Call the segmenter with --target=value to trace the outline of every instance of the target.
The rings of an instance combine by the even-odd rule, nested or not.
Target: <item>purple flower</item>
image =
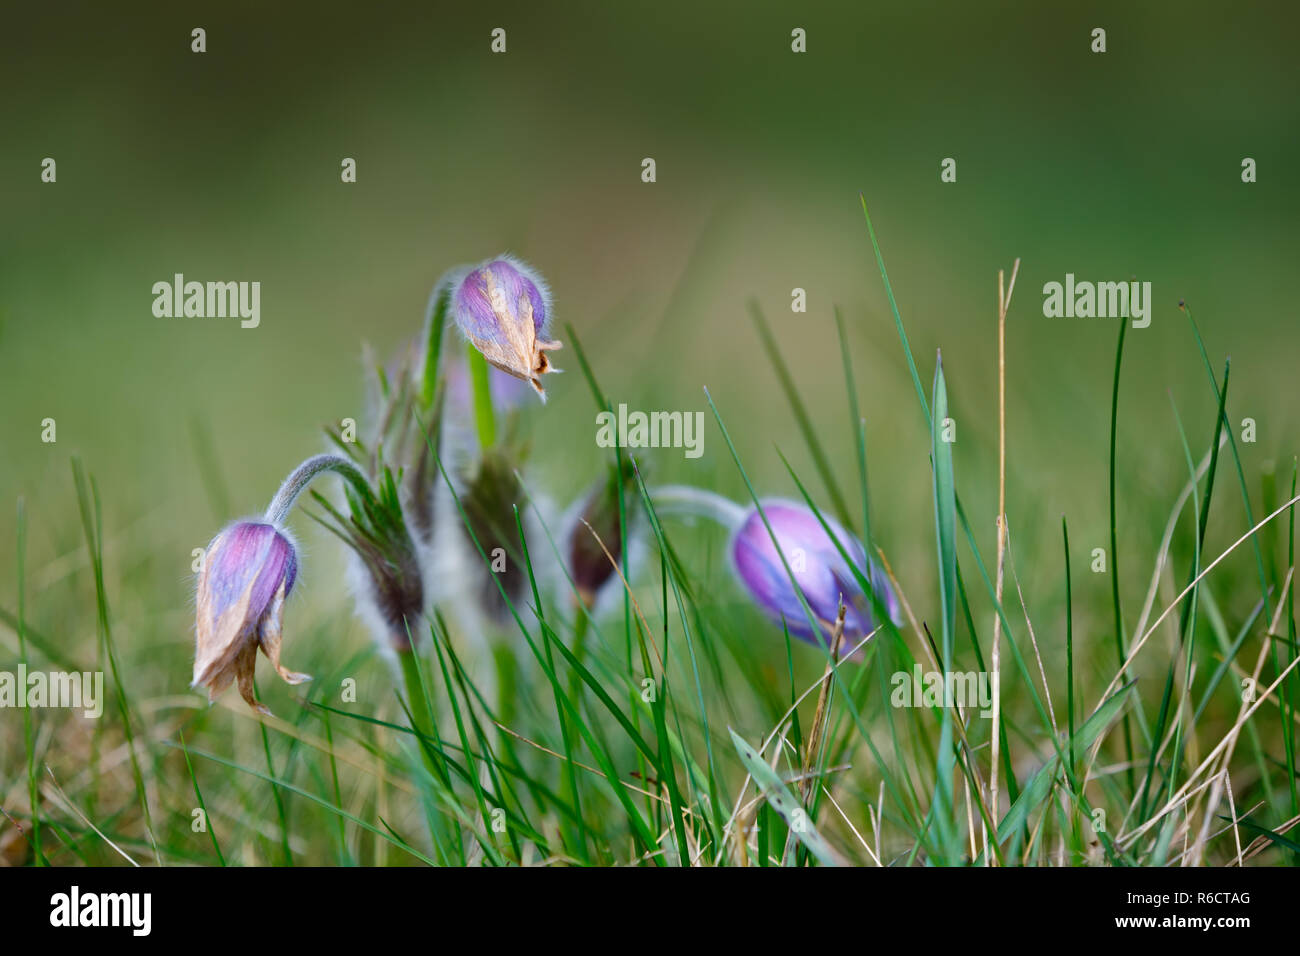
[[[546,395],[539,376],[554,371],[545,352],[561,348],[561,343],[545,338],[550,310],[549,293],[542,278],[523,263],[511,257],[501,257],[471,269],[455,282],[449,310],[461,331],[488,362],[500,370],[529,383],[544,401]]]
[[[288,671],[279,663],[284,601],[296,580],[297,562],[294,548],[287,536],[271,524],[247,519],[223,529],[207,548],[197,586],[196,653],[192,687],[206,686],[211,701],[235,680],[244,699],[259,712],[270,713],[256,699],[253,686],[256,655],[259,646],[286,682],[295,685],[311,678],[307,675]]]
[[[750,510],[732,539],[731,552],[737,576],[764,614],[779,625],[783,621],[793,636],[825,646],[829,643],[841,599],[847,608],[840,652],[853,648],[876,628],[871,599],[860,590],[855,575],[816,515],[800,504],[773,500],[763,502],[763,510],[794,578],[820,628],[812,628],[788,572],[757,509]],[[869,567],[862,544],[833,520],[822,516],[845,552],[860,572]],[[898,602],[883,572],[872,563],[868,578],[889,618],[897,620]]]

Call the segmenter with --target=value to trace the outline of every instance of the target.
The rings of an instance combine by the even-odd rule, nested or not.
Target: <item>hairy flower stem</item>
[[[426,410],[432,406],[435,397],[443,336],[450,297],[451,284],[449,280],[450,273],[441,278],[435,285],[431,293],[427,309],[424,340],[425,349],[423,369],[421,377],[420,400],[421,406]]]
[[[709,519],[732,531],[740,527],[746,516],[745,509],[725,497],[710,491],[681,485],[667,485],[650,490],[649,495],[657,513],[667,515],[684,515]]]
[[[480,449],[487,449],[495,444],[496,433],[494,408],[492,403],[489,371],[489,367],[484,357],[473,345],[468,345],[468,361],[472,390],[474,415]]]
[[[278,527],[282,525],[297,500],[315,478],[323,472],[332,471],[339,474],[365,495],[371,494],[370,486],[365,476],[353,462],[342,456],[331,454],[320,454],[307,459],[295,468],[284,481],[266,510],[265,519],[268,523]]]

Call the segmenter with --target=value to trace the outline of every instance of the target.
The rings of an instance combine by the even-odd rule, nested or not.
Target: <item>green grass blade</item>
[[[844,862],[840,856],[825,840],[816,828],[806,809],[802,806],[780,778],[744,739],[729,728],[733,743],[742,762],[771,807],[781,816],[792,833],[818,861],[827,866],[840,866]]]
[[[1124,341],[1129,322],[1128,317],[1121,318],[1114,368],[1111,409],[1109,455],[1109,501],[1110,563],[1114,637],[1119,673],[1116,678],[1122,681],[1124,663],[1126,659],[1125,635],[1119,586],[1118,552],[1116,506],[1116,475],[1118,408]],[[1132,733],[1128,715],[1124,714],[1122,731],[1127,769],[1126,775],[1130,791],[1134,786]]]
[[[955,661],[956,600],[955,487],[951,443],[943,439],[943,432],[949,420],[947,391],[940,354],[936,361],[933,391],[933,415],[931,433],[931,451],[933,471],[932,493],[934,509],[942,623],[941,664],[944,673],[952,673]],[[961,846],[959,827],[954,817],[953,773],[955,765],[955,752],[952,707],[945,707],[942,712],[940,739],[937,756],[935,801],[932,810],[950,865],[961,858]]]

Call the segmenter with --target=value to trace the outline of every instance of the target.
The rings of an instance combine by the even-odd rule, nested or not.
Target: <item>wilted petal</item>
[[[280,658],[283,608],[285,597],[285,590],[283,585],[276,595],[271,608],[261,623],[259,641],[262,651],[269,659],[279,675],[285,682],[294,685],[312,680],[311,676],[304,673],[288,671],[281,663]]]
[[[218,696],[233,683],[236,672],[235,660],[232,658],[229,665],[220,670],[213,673],[206,683],[209,703],[214,703]]]
[[[257,699],[254,685],[255,667],[257,648],[257,644],[249,644],[240,651],[235,663],[235,669],[239,692],[245,701],[258,712],[266,716],[272,716],[270,710]]]

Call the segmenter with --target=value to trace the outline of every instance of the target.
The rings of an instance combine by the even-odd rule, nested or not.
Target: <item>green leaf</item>
[[[816,829],[809,815],[780,778],[748,743],[733,730],[728,729],[742,762],[771,807],[777,811],[797,838],[823,865],[832,866],[844,865],[842,858],[830,846]]]
[[[1276,845],[1300,855],[1300,844],[1281,835],[1255,822],[1248,817],[1244,817],[1236,822],[1237,824],[1251,832],[1264,836]],[[1221,816],[1221,819],[1231,821],[1229,817]]]
[[[1032,777],[1019,797],[1003,818],[997,830],[1001,834],[1012,834],[1025,824],[1030,813],[1049,796],[1061,765],[1060,756],[1057,752]],[[1097,740],[1122,709],[1128,694],[1136,684],[1130,682],[1105,701],[1083,724],[1076,733],[1075,747],[1086,750]]]
[[[942,620],[942,666],[945,672],[952,671],[955,637],[957,581],[955,541],[956,531],[955,487],[951,443],[943,438],[943,432],[949,417],[946,387],[941,355],[937,358],[933,390],[933,414],[931,426],[931,449],[933,469],[933,487]],[[942,719],[940,741],[937,755],[935,800],[932,809],[948,862],[955,863],[962,853],[959,829],[954,820],[953,772],[956,758],[955,754],[952,708],[945,708]]]

